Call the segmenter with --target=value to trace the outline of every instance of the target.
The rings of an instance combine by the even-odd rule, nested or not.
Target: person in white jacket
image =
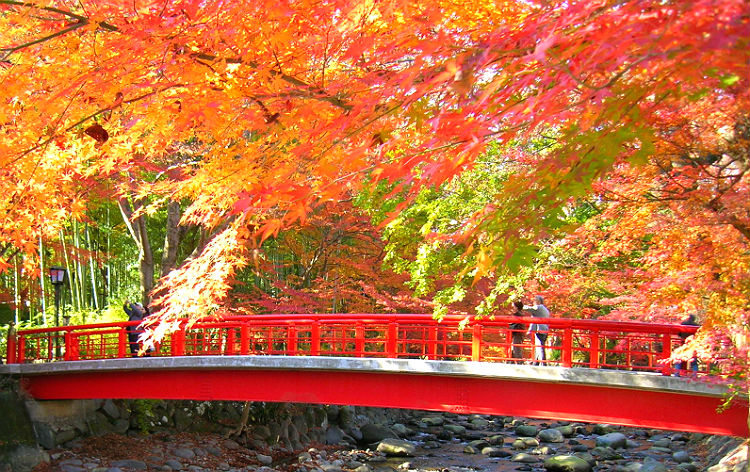
[[[545,345],[548,335],[549,326],[545,323],[532,323],[527,330],[527,334],[533,333],[535,349],[534,352],[534,365],[542,365],[546,359]],[[544,304],[543,296],[536,295],[534,305],[524,305],[524,310],[530,313],[532,317],[539,318],[550,318],[550,313],[548,309]]]

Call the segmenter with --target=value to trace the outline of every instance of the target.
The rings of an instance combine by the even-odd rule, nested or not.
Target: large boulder
[[[36,446],[21,445],[14,448],[0,457],[0,471],[5,472],[6,470],[10,472],[30,472],[44,462],[50,462],[50,458],[48,454]],[[6,465],[8,469],[4,468]]]
[[[31,419],[23,402],[15,392],[9,391],[0,392],[0,471],[3,471],[3,464],[7,464],[12,471],[26,472],[31,470],[43,462],[49,462],[49,456],[38,447]],[[54,432],[50,430],[52,444],[54,448]]]

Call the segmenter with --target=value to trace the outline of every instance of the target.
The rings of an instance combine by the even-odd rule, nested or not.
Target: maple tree
[[[251,249],[288,227],[305,222],[318,206],[352,196],[364,184],[386,183],[404,199],[394,213],[410,204],[424,187],[438,187],[474,166],[489,142],[524,144],[551,135],[555,152],[510,146],[502,161],[513,170],[491,201],[467,217],[449,239],[463,245],[470,277],[478,282],[552,234],[564,219],[571,198],[584,198],[595,181],[628,162],[643,162],[654,152],[661,116],[678,108],[691,96],[723,97],[728,86],[739,91],[729,98],[739,111],[747,101],[748,27],[747,4],[740,0],[547,2],[499,1],[492,2],[292,1],[275,4],[194,0],[155,2],[84,1],[77,3],[0,0],[2,99],[0,103],[0,178],[7,191],[2,197],[0,254],[32,249],[38,236],[53,237],[62,219],[81,212],[89,190],[103,179],[117,180],[135,168],[158,174],[137,191],[168,201],[190,201],[182,223],[201,225],[214,235],[199,254],[161,280],[160,314],[166,330],[178,318],[203,316],[224,299],[236,274],[252,261]],[[725,106],[717,98],[707,111]]]
[[[366,216],[355,210],[350,201],[322,205],[309,217],[304,225],[297,225],[282,231],[274,238],[267,240],[262,246],[251,250],[251,264],[236,277],[238,281],[227,304],[221,309],[233,313],[259,312],[282,313],[356,313],[405,312],[409,313],[429,311],[431,302],[413,297],[404,287],[407,276],[381,267],[385,243],[381,239],[379,233]]]

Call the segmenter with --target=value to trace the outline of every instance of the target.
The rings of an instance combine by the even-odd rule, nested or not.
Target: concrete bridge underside
[[[19,377],[25,390],[36,399],[136,398],[289,402],[370,406],[498,415],[603,423],[723,435],[748,436],[747,404],[735,404],[718,414],[727,389],[681,378],[621,371],[484,363],[394,359],[268,356],[186,356],[4,365],[0,366],[0,374]]]

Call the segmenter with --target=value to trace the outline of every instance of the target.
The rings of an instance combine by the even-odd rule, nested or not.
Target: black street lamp
[[[53,266],[49,268],[49,275],[51,284],[54,286],[55,292],[55,326],[59,326],[59,311],[61,300],[61,290],[67,279],[67,272],[65,268]]]

